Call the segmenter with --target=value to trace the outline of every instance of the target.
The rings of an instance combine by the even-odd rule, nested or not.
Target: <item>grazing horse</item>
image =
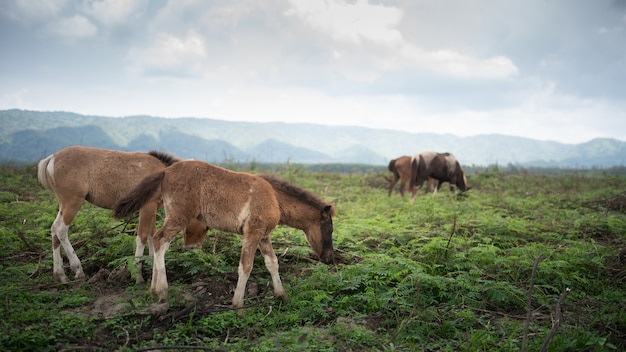
[[[173,236],[195,219],[199,220],[208,228],[241,234],[243,239],[238,271],[238,279],[232,305],[237,308],[243,306],[245,288],[252,269],[255,252],[259,246],[272,280],[275,297],[286,298],[279,275],[277,258],[271,244],[270,234],[279,223],[303,230],[310,245],[324,263],[334,262],[332,239],[334,207],[318,199],[308,192],[297,187],[271,177],[231,171],[202,161],[188,160],[179,162],[146,178],[115,205],[114,216],[119,219],[129,216],[156,197],[162,197],[166,215],[163,226],[153,235],[154,258],[151,292],[158,301],[166,300],[168,287],[164,257]]]
[[[445,181],[455,185],[463,192],[468,191],[467,179],[461,166],[457,159],[450,153],[439,153],[432,151],[424,151],[413,156],[411,163],[411,169],[410,188],[412,195],[411,202],[414,202],[417,189],[421,187],[424,181],[429,177],[438,180],[438,184],[434,191],[435,195]]]
[[[74,250],[68,236],[69,227],[85,200],[101,208],[112,209],[116,201],[134,187],[145,177],[179,161],[173,156],[162,152],[152,151],[148,153],[134,152],[125,152],[81,146],[71,146],[58,151],[38,163],[38,179],[43,188],[54,192],[59,204],[59,210],[51,229],[53,256],[53,276],[63,283],[69,282],[63,267],[61,246],[65,252],[76,279],[84,279],[85,275],[81,263]],[[146,242],[156,230],[156,213],[161,204],[159,200],[145,204],[139,212],[137,231],[135,256],[138,262],[139,274],[136,279],[137,283],[143,282],[140,258],[144,253]],[[185,230],[198,232],[203,236],[207,229],[195,223]],[[150,255],[153,250],[149,247]]]
[[[394,187],[400,179],[400,186],[399,191],[402,197],[404,194],[404,190],[407,183],[409,183],[410,178],[411,174],[411,156],[402,156],[395,159],[391,160],[388,166],[388,170],[394,175],[390,181],[388,196],[390,196],[392,192]],[[430,191],[431,187],[437,187],[437,180],[429,177],[426,188],[426,192]]]

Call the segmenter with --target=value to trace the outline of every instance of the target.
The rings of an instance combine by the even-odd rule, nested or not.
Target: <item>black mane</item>
[[[276,177],[271,175],[265,174],[260,174],[258,175],[270,183],[276,190],[286,194],[294,197],[320,210],[324,209],[328,204],[323,201],[315,195],[308,191]]]
[[[169,166],[175,163],[176,162],[180,161],[180,159],[171,154],[162,151],[154,150],[150,150],[148,154],[160,160],[165,166]]]

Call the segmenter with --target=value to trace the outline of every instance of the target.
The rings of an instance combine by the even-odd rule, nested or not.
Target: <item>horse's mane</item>
[[[180,159],[171,154],[162,151],[154,150],[150,150],[148,154],[160,160],[165,166],[169,166],[176,162],[180,161]]]
[[[265,174],[259,174],[259,176],[266,180],[273,186],[275,190],[286,194],[294,197],[320,210],[324,209],[328,204],[315,195],[308,191],[276,177],[271,175]]]

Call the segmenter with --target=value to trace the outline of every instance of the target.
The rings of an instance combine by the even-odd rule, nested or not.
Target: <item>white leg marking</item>
[[[265,262],[266,267],[270,273],[273,282],[274,292],[276,297],[285,297],[285,291],[282,284],[279,274],[279,268],[278,261],[273,251],[271,254],[263,254]]]
[[[159,249],[154,253],[153,274],[152,278],[151,285],[152,294],[156,297],[158,301],[166,301],[168,292],[168,285],[165,266],[164,256],[169,246],[169,242],[164,242]]]
[[[137,265],[138,275],[136,279],[136,284],[140,284],[145,282],[143,277],[142,274],[142,264],[141,257],[142,257],[145,250],[145,246],[144,242],[143,244],[139,235],[137,235],[136,238],[135,264]]]
[[[152,236],[148,236],[148,243],[149,255],[150,257],[154,257],[154,252],[153,241]]]
[[[57,218],[53,224],[51,230],[52,241],[53,249],[53,277],[57,278],[61,282],[65,284],[69,281],[64,271],[61,250],[62,247],[59,240],[59,237],[56,232],[59,226],[57,224],[61,216],[57,216]],[[58,247],[54,243],[58,241]]]
[[[52,234],[57,237],[69,260],[71,269],[75,272],[75,279],[84,279],[85,276],[82,267],[81,263],[74,250],[69,239],[68,234],[69,226],[64,223],[60,211],[59,212],[52,226]],[[62,256],[61,258],[60,248],[59,248],[53,252],[54,262],[54,266],[53,273],[62,280],[65,275],[63,272]]]
[[[245,288],[250,275],[250,271],[246,273],[243,269],[243,266],[240,261],[238,268],[238,280],[236,288],[233,299],[233,307],[238,308],[243,307]]]

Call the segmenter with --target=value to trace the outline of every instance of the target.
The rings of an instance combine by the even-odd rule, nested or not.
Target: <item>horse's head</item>
[[[311,247],[323,263],[330,264],[334,263],[334,252],[332,239],[333,227],[333,223],[332,218],[335,212],[335,208],[331,205],[326,205],[321,211],[319,221],[315,224],[309,226],[305,233],[306,238]]]
[[[458,173],[456,185],[461,191],[462,192],[466,192],[472,187],[468,187],[468,185],[466,177],[463,171],[460,166],[459,164],[457,170]]]

